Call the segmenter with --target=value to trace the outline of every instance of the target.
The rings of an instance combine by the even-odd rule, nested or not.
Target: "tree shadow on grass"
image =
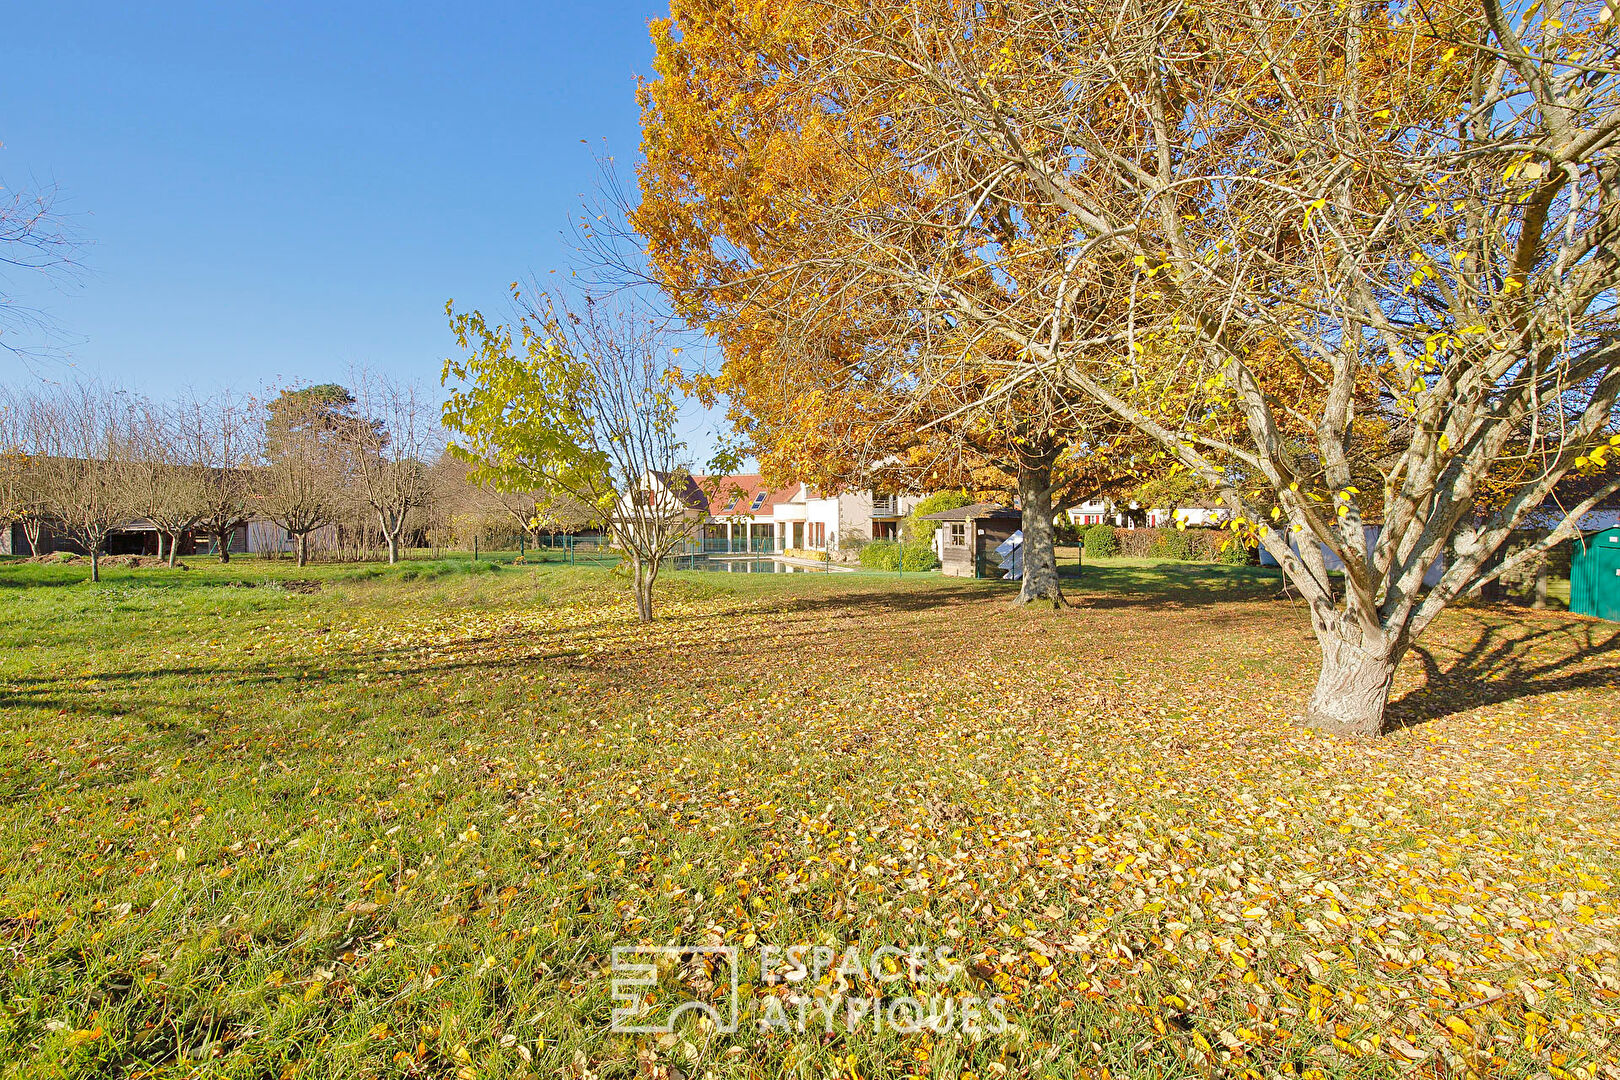
[[[1443,645],[1413,645],[1412,652],[1424,666],[1424,683],[1390,704],[1385,720],[1386,733],[1485,706],[1564,691],[1620,687],[1620,625],[1598,621],[1551,616],[1533,621],[1490,621],[1477,617],[1481,633],[1465,647],[1453,650]]]

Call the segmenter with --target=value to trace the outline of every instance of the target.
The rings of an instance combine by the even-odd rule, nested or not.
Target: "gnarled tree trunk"
[[[216,533],[215,537],[218,554],[221,564],[227,564],[230,560],[230,543],[234,533],[234,528],[227,531]]]
[[[1023,537],[1022,553],[1023,574],[1017,603],[1046,602],[1056,607],[1065,603],[1058,576],[1055,554],[1053,527],[1051,465],[1027,467],[1020,463],[1018,478]]]
[[[1385,713],[1394,677],[1408,645],[1392,642],[1385,634],[1362,632],[1341,623],[1316,628],[1322,655],[1322,666],[1307,709],[1305,721],[1311,728],[1338,735],[1371,737],[1383,731]]]

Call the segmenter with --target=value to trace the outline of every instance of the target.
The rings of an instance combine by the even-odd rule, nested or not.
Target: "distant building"
[[[666,473],[649,473],[639,497],[674,514],[692,519],[694,542],[711,551],[747,551],[777,553],[792,549],[826,552],[837,551],[842,544],[865,540],[899,538],[901,522],[921,498],[869,491],[823,494],[805,483],[771,488],[758,473],[714,477],[693,474],[678,481]]]

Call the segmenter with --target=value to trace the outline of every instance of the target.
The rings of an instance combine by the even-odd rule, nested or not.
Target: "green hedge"
[[[859,557],[861,566],[868,569],[886,571],[897,571],[901,569],[902,546],[894,541],[882,540],[871,542],[862,547]],[[903,546],[904,572],[921,572],[937,568],[940,564],[931,547],[927,544],[911,543]]]
[[[1087,528],[1082,537],[1083,547],[1087,556],[1095,558],[1106,558],[1118,555],[1120,550],[1119,542],[1113,527],[1105,524],[1098,524]]]

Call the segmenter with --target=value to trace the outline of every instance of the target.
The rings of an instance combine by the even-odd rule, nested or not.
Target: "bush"
[[[786,548],[783,553],[785,557],[806,561],[826,562],[830,560],[830,555],[824,551],[812,549]]]
[[[1114,527],[1104,524],[1090,526],[1083,534],[1083,547],[1086,555],[1095,558],[1105,558],[1117,556],[1120,551],[1120,545]]]
[[[1225,542],[1225,546],[1218,551],[1217,560],[1220,564],[1237,566],[1248,565],[1255,561],[1247,543],[1235,536],[1228,536]]]
[[[1221,544],[1230,539],[1231,535],[1227,530],[1198,527],[1190,527],[1184,530],[1169,528],[1143,528],[1119,529],[1116,533],[1122,555],[1128,557],[1214,562],[1218,560]]]
[[[902,559],[902,546],[894,541],[880,540],[867,543],[860,551],[860,564],[867,569],[893,572],[901,569]],[[938,568],[939,562],[929,544],[909,543],[903,547],[904,572],[921,572]]]
[[[1194,557],[1194,542],[1185,532],[1173,529],[1163,529],[1150,545],[1148,552],[1148,557],[1181,561],[1192,561]]]
[[[908,542],[930,544],[941,522],[922,520],[923,516],[972,505],[976,501],[965,491],[943,491],[926,496],[918,502],[907,517],[904,531]]]
[[[903,546],[903,565],[905,572],[922,572],[937,569],[940,563],[931,546],[925,543],[908,543]]]
[[[864,544],[859,551],[860,566],[868,569],[893,571],[899,569],[899,545],[890,540],[875,540]]]

